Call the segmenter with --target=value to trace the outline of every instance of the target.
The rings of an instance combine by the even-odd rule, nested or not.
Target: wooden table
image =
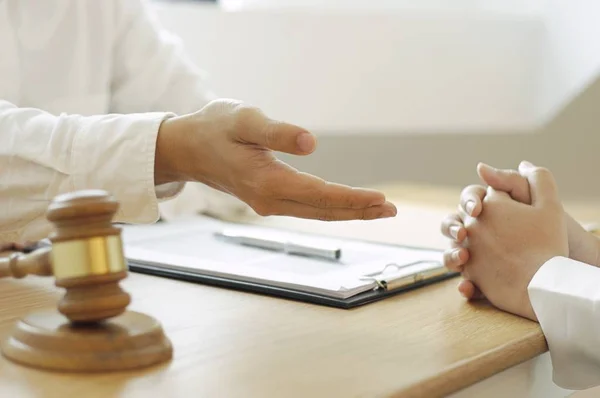
[[[132,274],[123,285],[133,296],[131,309],[145,312],[159,319],[174,344],[174,359],[168,364],[141,371],[99,375],[77,375],[53,373],[27,369],[0,358],[0,397],[147,397],[151,396],[252,397],[441,397],[473,385],[488,377],[537,357],[547,350],[545,341],[537,324],[496,310],[484,303],[468,304],[456,293],[457,278],[352,310],[342,310],[142,275]],[[399,200],[399,215],[395,219],[375,222],[313,223],[301,220],[279,219],[260,220],[262,223],[329,234],[442,248],[446,243],[439,233],[439,222],[446,212],[456,207],[458,191],[412,187],[389,187],[384,190]],[[60,293],[49,280],[28,278],[20,281],[0,281],[0,338],[5,338],[17,319],[36,309],[53,306]],[[424,203],[435,204],[434,208],[424,208]],[[587,216],[596,214],[590,206]]]

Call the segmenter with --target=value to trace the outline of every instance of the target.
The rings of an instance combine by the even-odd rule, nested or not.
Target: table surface
[[[457,278],[351,310],[343,310],[132,273],[122,286],[134,296],[130,309],[144,312],[160,320],[174,346],[174,359],[169,363],[148,369],[114,374],[84,375],[45,372],[22,367],[0,358],[0,396],[28,397],[39,396],[133,397],[162,396],[258,397],[353,396],[438,397],[453,392],[546,351],[545,341],[537,324],[496,310],[485,303],[468,304],[456,292]],[[447,244],[439,233],[439,222],[446,213],[456,207],[458,190],[396,185],[383,188],[398,203],[399,213],[395,219],[368,222],[322,223],[280,218],[259,220],[261,224],[378,241],[442,248]],[[17,320],[36,309],[52,307],[61,294],[50,279],[30,277],[23,280],[0,280],[0,338],[5,339]],[[593,205],[578,203],[569,207],[581,221],[600,220]]]

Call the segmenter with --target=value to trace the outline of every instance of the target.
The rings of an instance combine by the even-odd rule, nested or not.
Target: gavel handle
[[[51,247],[44,247],[27,254],[18,252],[14,252],[7,257],[0,258],[0,278],[9,277],[18,278],[22,278],[28,275],[50,276],[53,274],[51,260]]]

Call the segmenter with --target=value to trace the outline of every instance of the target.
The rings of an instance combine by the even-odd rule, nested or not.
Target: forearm
[[[592,265],[597,266],[595,267],[600,267],[600,238],[592,232],[588,232],[590,239],[593,243],[593,247],[594,247],[596,252],[595,257],[594,255],[595,260]]]
[[[215,141],[220,141],[214,136],[225,134],[220,131],[225,128],[220,123],[228,124],[226,120],[203,110],[190,114],[169,118],[161,124],[157,138],[154,169],[155,181],[156,185],[174,182],[199,182],[214,188],[216,184],[211,176],[215,173],[215,166],[221,159],[218,150],[214,148]]]
[[[569,257],[574,260],[599,267],[600,267],[600,239],[592,233],[588,231],[571,216],[565,212],[567,227],[569,231]]]
[[[166,184],[176,182],[184,182],[192,180],[191,176],[187,175],[185,164],[191,161],[190,156],[187,152],[189,145],[189,136],[186,140],[186,135],[193,134],[200,134],[191,123],[188,116],[177,116],[179,117],[168,118],[161,123],[157,136],[155,152],[154,173],[154,181],[156,185]],[[192,156],[194,162],[202,158],[196,154],[198,156]]]
[[[586,239],[589,243],[590,246],[594,247],[595,251],[594,259],[596,260],[591,264],[597,266],[595,267],[600,267],[600,234],[599,236],[600,231],[598,230],[597,226],[589,226],[588,228],[580,227],[585,230],[586,234]]]

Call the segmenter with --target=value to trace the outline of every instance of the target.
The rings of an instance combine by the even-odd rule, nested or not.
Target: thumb
[[[316,140],[315,136],[303,128],[287,123],[270,119],[263,114],[259,109],[251,107],[243,106],[238,109],[236,119],[234,135],[243,142],[254,144],[276,151],[299,155],[306,155],[312,153],[316,148]]]
[[[519,173],[528,180],[530,188],[531,202],[536,207],[560,204],[560,200],[558,194],[558,190],[553,174],[547,169],[542,167],[538,167],[526,161],[522,161],[519,166]]]
[[[479,163],[477,167],[478,174],[483,182],[493,188],[494,190],[508,193],[514,200],[526,204],[531,204],[531,200],[529,183],[525,177],[515,170],[508,169],[504,170],[495,168],[483,163]]]
[[[307,155],[313,152],[316,148],[316,138],[314,135],[302,128],[291,124],[270,120],[263,132],[264,146],[272,150],[298,155]]]

